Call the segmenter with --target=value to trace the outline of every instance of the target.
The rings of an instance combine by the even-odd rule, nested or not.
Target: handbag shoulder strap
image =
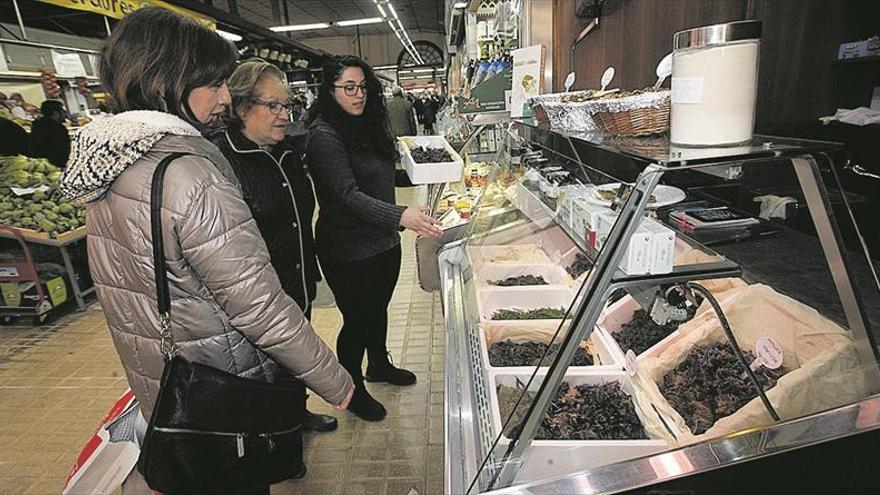
[[[154,171],[151,184],[151,198],[150,211],[154,273],[156,285],[157,304],[161,328],[161,338],[160,349],[167,359],[171,359],[174,349],[174,343],[170,323],[170,314],[171,308],[170,293],[167,276],[167,268],[164,254],[163,235],[161,216],[161,212],[163,197],[163,184],[166,171],[171,162],[189,153],[177,152],[168,155],[161,160]]]

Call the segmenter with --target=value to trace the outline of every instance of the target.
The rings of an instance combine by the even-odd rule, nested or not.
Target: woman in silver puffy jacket
[[[353,381],[321,339],[316,335],[299,307],[282,289],[263,240],[240,191],[230,166],[218,149],[201,135],[214,124],[230,101],[225,79],[235,67],[234,46],[195,22],[161,9],[145,8],[128,15],[116,27],[101,53],[99,71],[104,88],[111,94],[118,114],[82,127],[72,145],[71,157],[62,179],[62,188],[67,196],[88,202],[87,219],[89,266],[111,335],[128,379],[146,418],[150,417],[163,368],[153,268],[150,223],[151,176],[158,163],[172,152],[187,153],[170,164],[165,180],[162,218],[172,304],[172,330],[178,353],[187,359],[242,376],[271,382],[295,375],[322,398],[341,409],[346,408],[353,392]]]

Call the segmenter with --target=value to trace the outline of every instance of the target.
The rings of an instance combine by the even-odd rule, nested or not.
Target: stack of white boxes
[[[673,271],[674,260],[675,232],[653,219],[645,217],[628,241],[625,252],[618,265],[620,269],[629,275],[662,274]],[[595,233],[597,244],[597,249],[601,249],[616,219],[614,212],[599,215]]]

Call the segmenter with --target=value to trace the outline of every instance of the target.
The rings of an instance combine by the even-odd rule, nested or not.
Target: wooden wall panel
[[[591,33],[571,52],[571,43],[589,20],[577,18],[575,13],[579,0],[555,0],[554,13],[555,38],[554,69],[554,90],[561,91],[564,78],[573,68],[578,74],[574,89],[595,88],[605,67],[614,66],[617,74],[612,86],[628,89],[641,88],[654,84],[654,69],[661,58],[671,51],[673,33],[695,27],[752,18],[763,21],[763,31],[759,80],[757,126],[759,131],[783,132],[794,125],[815,121],[817,117],[833,113],[836,108],[868,105],[873,86],[880,85],[880,63],[869,62],[856,66],[841,66],[833,63],[840,43],[864,38],[876,34],[876,19],[880,19],[880,0],[606,0],[599,27]]]
[[[574,39],[588,21],[574,16],[578,0],[556,0],[555,12],[558,40],[554,61],[555,77],[554,87],[561,88],[563,80],[573,65],[578,77],[575,89],[596,87],[603,71],[609,66],[614,66],[616,71],[614,86],[631,89],[652,85],[656,79],[654,72],[656,65],[672,48],[672,37],[675,32],[693,27],[742,19],[746,11],[746,0],[607,0],[603,7],[599,28],[590,33],[572,52],[570,48]]]

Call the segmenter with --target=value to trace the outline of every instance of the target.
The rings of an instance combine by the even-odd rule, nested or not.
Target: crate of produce
[[[16,228],[26,240],[44,241],[52,239],[62,242],[82,235],[85,230],[85,210],[83,206],[70,203],[63,195],[58,187],[61,170],[43,159],[35,159],[22,156],[0,156],[0,224]]]
[[[561,286],[532,286],[510,290],[506,288],[482,288],[477,291],[477,304],[481,321],[551,320],[562,319],[572,302],[573,292],[569,287]]]
[[[542,367],[549,366],[553,359],[565,334],[569,331],[568,321],[560,327],[561,320],[550,321],[524,321],[499,324],[495,322],[483,322],[480,326],[481,350],[485,367],[489,373],[530,373],[541,361],[541,357],[549,343],[552,349],[543,362]],[[596,329],[586,341],[582,342],[570,366],[571,370],[618,371],[623,369],[622,362],[616,358],[609,345],[604,334]]]
[[[535,286],[568,286],[572,280],[563,269],[553,263],[541,264],[521,264],[505,263],[503,264],[487,264],[481,267],[475,274],[475,280],[478,286],[485,287],[496,287],[521,288]]]
[[[621,361],[629,350],[633,350],[639,360],[661,351],[673,341],[677,335],[678,325],[673,323],[664,325],[659,325],[653,321],[648,313],[631,296],[627,295],[606,308],[599,317],[597,324],[611,339],[614,352]]]
[[[569,372],[564,379],[565,387],[563,395],[554,400],[553,412],[546,416],[528,450],[523,464],[516,478],[516,484],[592,468],[663,451],[673,445],[669,435],[653,413],[646,413],[634,396],[634,389],[624,372],[597,373],[589,372]],[[490,378],[489,392],[493,427],[496,434],[500,433],[499,448],[505,448],[518,433],[518,427],[535,395],[533,391],[516,406],[522,386],[527,383],[531,374],[496,374]],[[539,371],[532,389],[537,390],[537,384],[546,377]],[[597,417],[607,418],[611,424],[588,420]],[[562,439],[567,430],[569,439]],[[512,411],[514,416],[506,422]]]
[[[399,137],[401,156],[402,163],[413,184],[427,184],[453,182],[462,181],[464,161],[446,140],[441,136],[417,136],[415,137]]]
[[[869,389],[850,333],[821,315],[815,310],[764,285],[752,285],[727,290],[717,298],[748,361],[756,364],[754,371],[770,403],[783,421],[851,403],[867,395]],[[639,400],[653,404],[680,432],[679,443],[685,445],[749,429],[773,424],[773,420],[738,361],[712,308],[705,302],[692,320],[681,325],[678,332],[665,347],[637,362],[634,380]],[[778,362],[769,365],[753,362],[758,348],[775,349]]]

